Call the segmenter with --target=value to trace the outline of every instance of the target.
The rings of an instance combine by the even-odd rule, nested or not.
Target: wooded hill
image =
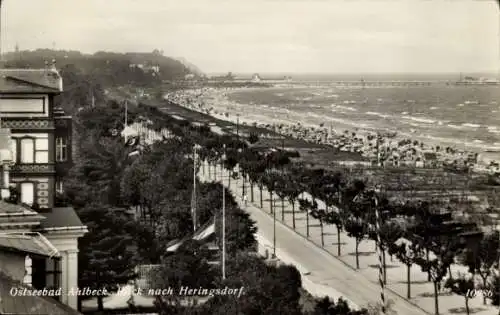
[[[114,84],[124,84],[133,83],[142,85],[156,81],[179,79],[192,72],[184,63],[173,58],[164,56],[162,51],[156,50],[152,52],[136,52],[122,53],[99,51],[93,54],[85,54],[78,51],[57,50],[45,49],[36,49],[38,50],[9,52],[4,55],[5,67],[28,68],[43,68],[46,61],[50,62],[54,59],[56,60],[58,69],[63,69],[71,64],[87,75],[98,75],[109,83]],[[159,73],[152,78],[151,82],[144,82],[145,77],[150,73],[142,69],[131,67],[134,64],[146,66],[159,66]]]

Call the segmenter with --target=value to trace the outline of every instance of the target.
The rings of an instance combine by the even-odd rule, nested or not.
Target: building
[[[134,69],[140,69],[146,73],[159,74],[160,70],[160,68],[158,65],[144,64],[129,64],[129,68]]]
[[[0,226],[0,272],[7,277],[0,277],[0,286],[7,286],[5,278],[15,282],[23,281],[24,285],[37,289],[50,288],[59,289],[60,293],[54,299],[72,308],[77,309],[77,295],[68,295],[69,290],[78,288],[78,239],[88,231],[72,207],[58,207],[56,203],[56,192],[64,189],[62,178],[71,166],[71,126],[72,121],[70,116],[65,116],[63,111],[54,107],[54,98],[63,91],[62,79],[55,67],[55,63],[43,69],[0,69],[0,157],[1,177]],[[17,301],[19,297],[12,296],[8,298]],[[2,305],[0,301],[0,314]]]
[[[253,74],[251,81],[251,82],[256,83],[261,82],[261,79],[258,73],[254,73],[256,74]]]

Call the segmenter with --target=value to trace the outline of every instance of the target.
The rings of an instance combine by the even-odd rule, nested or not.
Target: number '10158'
[[[477,296],[481,296],[491,298],[489,297],[493,297],[494,293],[490,290],[483,290],[473,289],[467,291],[467,295],[469,298],[473,298]]]

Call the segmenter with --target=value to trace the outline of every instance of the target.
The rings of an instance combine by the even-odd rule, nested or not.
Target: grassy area
[[[238,134],[245,137],[252,133],[261,134],[259,146],[268,147],[274,147],[278,148],[283,146],[285,148],[299,151],[300,153],[310,151],[314,154],[321,154],[321,160],[317,164],[326,163],[331,160],[339,160],[354,159],[358,160],[362,158],[358,153],[343,152],[326,145],[316,144],[293,138],[283,136],[275,132],[268,129],[252,125],[239,124],[238,126],[231,122],[215,118],[204,113],[194,111],[178,105],[174,103],[166,101],[146,101],[145,104],[157,107],[168,114],[178,116],[190,121],[208,124],[214,124],[220,128],[225,132],[234,135]]]

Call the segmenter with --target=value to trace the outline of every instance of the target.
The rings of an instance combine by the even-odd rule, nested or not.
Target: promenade
[[[276,210],[276,254],[279,259],[281,255],[286,255],[308,280],[334,289],[358,306],[363,307],[370,303],[375,303],[379,302],[380,289],[378,283],[378,259],[375,249],[374,241],[368,240],[361,242],[359,249],[360,269],[356,271],[355,240],[347,236],[345,232],[340,232],[341,246],[341,257],[337,256],[337,230],[335,226],[325,225],[323,230],[324,238],[324,246],[321,245],[321,233],[319,221],[309,216],[310,238],[306,239],[306,215],[299,210],[298,201],[295,206],[296,227],[294,232],[292,225],[292,208],[289,202],[285,201],[284,221],[282,221],[282,204],[277,196],[273,196],[274,209]],[[427,281],[427,274],[421,271],[420,266],[412,266],[411,271],[411,299],[407,301],[407,268],[395,258],[387,257],[387,278],[386,299],[394,302],[393,308],[399,315],[424,314],[435,314],[433,284]],[[260,209],[260,194],[258,188],[254,187],[254,203],[251,202],[250,184],[246,183],[245,190],[249,200],[246,207],[241,200],[243,182],[241,176],[237,179],[231,179],[229,188],[242,209],[246,210],[256,222],[260,235],[272,243],[273,239],[273,218],[270,212],[270,194],[265,188],[263,192],[263,209]],[[443,315],[460,314],[466,314],[464,297],[442,292],[439,297],[439,314]],[[498,308],[491,305],[483,305],[482,297],[478,296],[469,301],[470,313],[482,315],[498,315]],[[208,167],[200,167],[199,178],[203,181],[213,181],[215,176],[208,178]],[[452,274],[467,271],[466,267],[459,265],[452,265]],[[215,177],[220,181],[221,177],[220,166]],[[228,187],[227,178],[223,184]],[[322,203],[318,201],[320,208]]]

